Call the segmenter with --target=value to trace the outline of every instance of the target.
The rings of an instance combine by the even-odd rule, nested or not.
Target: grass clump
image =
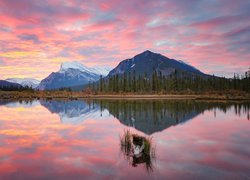
[[[122,136],[120,136],[120,143],[121,151],[124,156],[129,162],[133,167],[137,167],[140,164],[144,164],[146,169],[148,172],[153,171],[153,166],[152,159],[155,159],[155,148],[152,147],[152,138],[150,137],[144,137],[137,134],[134,134],[129,131],[130,130],[125,130]]]

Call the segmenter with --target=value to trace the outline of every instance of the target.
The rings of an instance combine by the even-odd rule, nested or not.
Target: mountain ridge
[[[36,84],[38,81],[31,78],[22,79],[14,78],[8,78],[7,80],[12,82],[16,82],[23,86],[27,86],[34,88],[38,90],[53,90],[57,89],[66,88],[80,89],[86,88],[86,85],[90,83],[97,82],[100,78],[102,76],[107,78],[112,76],[133,73],[138,77],[139,76],[143,77],[146,74],[148,78],[152,77],[153,73],[161,74],[163,76],[168,77],[175,73],[178,77],[192,77],[196,76],[205,77],[209,76],[202,72],[198,69],[184,62],[184,61],[172,59],[162,55],[162,54],[157,53],[147,50],[138,54],[131,58],[126,59],[120,62],[116,67],[112,69],[109,67],[101,66],[103,67],[94,66],[96,67],[88,67],[81,63],[77,61],[65,62],[60,65],[60,69],[56,72],[53,72],[48,76],[41,81],[40,81],[39,85]]]
[[[22,88],[22,86],[20,84],[16,83],[9,82],[5,80],[0,80],[0,88],[14,88],[12,87],[17,88]]]
[[[89,83],[90,82],[94,82],[100,79],[100,75],[105,75],[107,74],[106,70],[102,70],[102,68],[97,69],[88,67],[79,62],[75,61],[71,61],[73,62],[65,62],[61,64],[59,71],[55,72],[53,72],[48,76],[41,81],[37,88],[39,90],[50,90],[64,88],[69,88],[84,85]]]
[[[113,76],[117,74],[120,75],[124,73],[134,72],[138,75],[144,75],[145,72],[149,75],[150,75],[155,71],[160,72],[165,76],[169,76],[174,73],[175,70],[182,72],[186,72],[202,76],[205,76],[205,74],[196,68],[182,61],[181,62],[177,60],[173,59],[171,59],[158,53],[155,53],[148,50],[136,55],[132,58],[126,59],[120,62],[108,75],[109,76]]]
[[[28,86],[29,87],[33,88],[33,89],[37,87],[39,85],[40,81],[33,78],[9,78],[5,80],[12,83],[16,83],[22,85],[24,87]]]

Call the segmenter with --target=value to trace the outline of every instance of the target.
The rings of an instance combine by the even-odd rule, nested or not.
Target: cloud
[[[5,65],[4,61],[0,59],[0,66],[4,66]]]
[[[0,31],[6,32],[10,32],[12,29],[9,27],[2,24],[0,24]]]
[[[112,0],[106,0],[80,1],[76,0],[64,1],[53,0],[49,1],[13,0],[0,1],[0,56],[13,70],[0,71],[0,76],[8,77],[22,71],[16,71],[23,64],[29,68],[30,76],[35,76],[40,79],[50,72],[58,70],[61,62],[75,60],[80,61],[87,65],[103,65],[116,66],[120,61],[131,57],[147,49],[160,53],[168,57],[183,60],[195,66],[202,71],[214,74],[224,74],[229,77],[234,65],[238,64],[235,68],[236,73],[244,72],[244,68],[250,60],[249,38],[250,1],[238,0],[223,0],[219,1],[211,0],[204,0],[200,1],[194,0],[187,1],[177,0],[156,0],[152,1],[144,0],[135,1],[131,0],[122,1]],[[220,66],[220,70],[214,69],[215,65]]]
[[[224,36],[228,38],[232,38],[241,36],[245,36],[247,40],[247,37],[250,37],[250,26],[246,26],[248,27],[238,28],[237,28],[232,31],[225,33]]]
[[[61,51],[60,51],[58,55],[62,57],[70,57],[70,53],[71,49],[67,47],[66,47]]]
[[[231,26],[231,28],[235,28],[236,25],[244,24],[248,22],[249,22],[250,18],[250,14],[239,14],[241,15],[237,15],[231,16],[233,15],[226,16],[222,16],[218,17],[203,21],[193,23],[193,24],[190,25],[204,31],[205,30],[213,30],[216,28],[223,28],[221,27],[227,28]]]
[[[82,47],[78,49],[78,53],[81,55],[86,56],[91,56],[97,54],[103,54],[104,50],[105,52],[104,47],[98,46],[94,47]]]
[[[15,58],[13,59],[18,58],[24,58],[31,57],[35,57],[39,55],[39,52],[33,51],[28,51],[30,52],[26,51],[9,51],[11,52],[0,53],[0,57],[9,58]]]
[[[21,34],[17,36],[19,37],[17,38],[19,38],[24,41],[33,41],[35,43],[40,43],[40,41],[38,37],[34,34]]]

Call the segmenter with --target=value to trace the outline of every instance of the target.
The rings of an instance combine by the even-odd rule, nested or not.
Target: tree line
[[[25,91],[32,92],[35,91],[31,88],[33,87],[26,86],[22,87],[24,86],[11,86],[13,85],[8,86],[0,85],[0,90],[3,91]]]
[[[236,90],[241,91],[250,92],[250,73],[246,72],[244,76],[240,76],[236,73],[233,78],[229,78],[212,76],[204,76],[196,75],[185,72],[179,72],[175,70],[172,74],[168,76],[164,76],[161,72],[154,71],[151,75],[147,75],[145,72],[144,75],[136,75],[136,72],[132,72],[126,73],[119,75],[117,74],[113,76],[104,77],[100,76],[100,80],[96,83],[89,83],[88,88],[96,93],[145,93],[166,93],[186,92],[184,93],[190,92],[201,93],[205,91],[219,91]]]
[[[127,121],[131,122],[131,117],[133,117],[137,120],[141,121],[145,121],[146,119],[155,120],[155,122],[160,122],[168,117],[168,119],[175,119],[177,124],[181,118],[190,118],[190,114],[196,115],[204,112],[208,110],[213,111],[217,109],[225,113],[233,107],[235,115],[247,114],[247,119],[249,120],[250,103],[244,102],[226,102],[228,103],[220,102],[212,102],[214,101],[208,102],[203,101],[183,100],[171,100],[167,101],[161,100],[117,100],[95,100],[94,103],[99,105],[101,112],[106,109],[115,117],[120,120]],[[148,118],[152,116],[154,118]]]

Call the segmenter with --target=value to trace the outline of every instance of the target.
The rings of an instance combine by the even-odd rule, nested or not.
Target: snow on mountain
[[[23,87],[27,86],[30,87],[35,88],[39,85],[40,81],[32,78],[9,78],[5,80],[12,83],[17,83],[23,86]]]
[[[101,115],[100,108],[100,107],[97,103],[93,106],[84,101],[79,100],[73,101],[65,101],[55,100],[47,101],[41,100],[40,102],[42,106],[46,107],[50,112],[58,114],[62,123],[69,124],[78,124],[83,122],[84,120],[96,118],[100,118],[100,113]],[[106,109],[103,113],[102,111],[102,117],[109,116],[109,114]]]
[[[106,76],[112,68],[110,67],[105,66],[103,67],[96,66],[94,67],[89,67],[85,66],[79,62],[75,61],[71,61],[73,62],[65,62],[61,64],[61,67],[59,72],[64,72],[70,69],[76,69],[82,71],[82,72],[93,73],[100,75]]]
[[[8,102],[5,104],[6,107],[11,108],[23,107],[24,108],[30,108],[34,107],[39,106],[41,105],[39,101],[35,100],[33,101],[26,102],[22,101]]]
[[[59,72],[64,72],[70,69],[76,69],[82,71],[82,72],[93,73],[90,68],[89,68],[85,66],[79,62],[75,61],[71,62],[65,62],[61,64],[61,67]]]
[[[79,62],[74,61],[72,62],[66,62],[62,63],[59,71],[51,73],[49,76],[42,80],[37,89],[42,90],[47,90],[58,89],[66,87],[75,87],[84,85],[89,83],[90,82],[94,82],[100,79],[100,75],[106,76],[109,72],[110,68],[104,67],[105,68],[98,67],[94,67],[92,68],[85,66]]]
[[[108,74],[113,68],[106,66],[100,67],[96,66],[90,69],[94,70],[92,71],[95,72],[100,75],[105,76],[109,75]]]

